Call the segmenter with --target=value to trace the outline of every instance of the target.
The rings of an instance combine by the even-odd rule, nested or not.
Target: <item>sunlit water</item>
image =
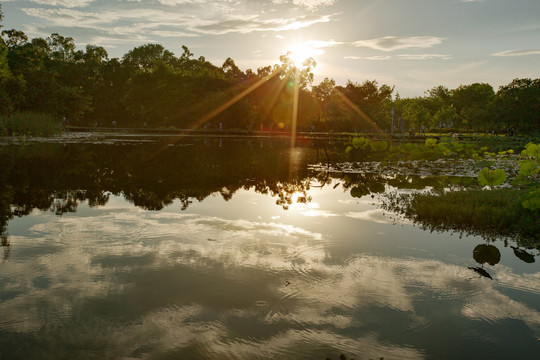
[[[471,255],[476,245],[486,243],[482,238],[456,234],[427,232],[379,208],[376,194],[354,199],[336,178],[323,185],[312,178],[307,194],[310,201],[296,202],[298,194],[293,194],[289,209],[276,205],[277,196],[264,194],[248,184],[226,200],[218,191],[200,201],[195,199],[187,208],[177,199],[159,211],[146,210],[112,193],[105,205],[89,207],[86,200],[80,201],[76,211],[57,216],[53,212],[34,209],[30,215],[13,218],[8,224],[9,246],[4,246],[4,260],[0,265],[0,359],[315,359],[338,358],[340,354],[357,359],[533,359],[540,351],[540,272],[538,261],[528,264],[517,258],[510,247],[495,241],[502,257],[496,266],[483,265],[493,279],[480,276],[468,267],[479,267]]]

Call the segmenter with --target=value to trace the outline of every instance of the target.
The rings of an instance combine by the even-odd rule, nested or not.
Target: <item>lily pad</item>
[[[483,168],[478,175],[478,181],[481,186],[491,186],[489,187],[497,186],[503,184],[506,180],[506,174],[504,170],[498,169],[492,170],[488,168]]]

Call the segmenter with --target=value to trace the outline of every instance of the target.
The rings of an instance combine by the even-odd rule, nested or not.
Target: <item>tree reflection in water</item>
[[[79,203],[86,201],[90,207],[106,205],[111,194],[123,197],[137,206],[147,210],[160,210],[176,201],[181,202],[181,209],[185,210],[195,201],[202,201],[210,195],[218,194],[226,201],[230,200],[239,189],[252,189],[257,193],[269,195],[276,198],[276,205],[287,209],[294,203],[308,203],[312,201],[309,191],[311,187],[322,187],[334,183],[355,198],[384,193],[388,187],[410,190],[439,189],[471,185],[470,178],[441,176],[384,175],[380,173],[355,173],[339,171],[339,163],[348,160],[343,145],[304,141],[291,151],[288,140],[268,140],[254,139],[246,141],[212,139],[181,141],[176,140],[170,142],[117,144],[34,144],[22,146],[5,146],[0,148],[2,171],[0,175],[0,231],[5,258],[9,257],[10,244],[6,229],[9,219],[28,215],[34,209],[53,212],[57,215],[76,211]],[[433,230],[460,229],[459,224],[444,222],[439,219],[419,218],[408,197],[386,197],[383,208],[415,219],[424,227]],[[514,251],[516,256],[526,262],[534,262],[534,256],[515,246]],[[315,170],[310,170],[310,164],[322,164]],[[335,161],[332,173],[330,169],[330,160]]]
[[[293,158],[287,141],[258,142],[218,141],[207,140],[190,144],[179,144],[172,146],[166,143],[128,145],[80,144],[73,145],[51,144],[35,144],[23,146],[8,146],[0,148],[2,171],[0,178],[0,232],[5,239],[3,246],[9,243],[5,234],[8,220],[27,215],[34,209],[53,212],[57,215],[76,211],[79,203],[86,200],[91,207],[107,204],[110,195],[120,195],[137,206],[147,210],[160,210],[176,200],[180,201],[183,210],[187,209],[194,200],[201,201],[213,194],[220,194],[226,202],[240,189],[248,189],[277,198],[276,204],[286,209],[294,201],[307,203],[311,200],[308,194],[311,179],[307,174],[306,163],[319,161],[319,149],[311,143],[295,149]],[[343,149],[336,149],[337,154]]]

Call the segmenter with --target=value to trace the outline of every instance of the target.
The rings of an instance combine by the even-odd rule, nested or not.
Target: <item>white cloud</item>
[[[84,12],[72,9],[63,9],[23,8],[22,11],[27,15],[45,20],[52,25],[65,27],[86,28],[114,33],[106,25],[122,21],[128,21],[144,22],[144,26],[153,28],[162,27],[176,27],[176,31],[169,29],[165,31],[173,31],[178,37],[181,32],[186,34],[213,35],[220,35],[230,33],[240,33],[244,34],[259,31],[281,31],[302,29],[318,23],[330,22],[332,15],[302,15],[297,17],[264,19],[257,15],[237,15],[211,14],[205,18],[194,13],[181,13],[152,9],[143,8],[96,12]],[[135,23],[123,28],[139,26]],[[132,32],[127,30],[126,34]]]
[[[33,2],[42,5],[57,6],[61,6],[69,8],[78,7],[83,7],[87,6],[95,1],[96,0],[30,0]]]
[[[339,215],[332,212],[322,210],[312,209],[308,209],[310,210],[302,211],[301,214],[308,217],[323,217],[323,218],[339,216]]]
[[[70,27],[94,27],[96,24],[111,23],[118,20],[123,16],[119,13],[113,12],[102,13],[86,12],[68,9],[54,9],[32,8],[22,8],[21,10],[27,15],[45,20],[51,23],[51,25]]]
[[[348,56],[344,57],[344,59],[361,60],[372,60],[376,61],[385,60],[391,59],[393,57],[386,55],[382,55],[378,56],[369,56],[365,57],[355,56]]]
[[[188,4],[193,4],[209,2],[206,0],[155,0],[159,3],[163,5],[173,6],[177,5]]]
[[[536,55],[540,55],[540,49],[518,49],[514,50],[508,50],[495,53],[491,54],[491,56],[502,56],[500,57],[509,56],[517,56]]]
[[[398,58],[408,60],[423,60],[440,59],[447,60],[451,59],[451,55],[439,54],[401,54],[403,55],[398,55]]]
[[[191,27],[192,30],[203,34],[220,35],[230,33],[239,33],[244,34],[259,31],[281,31],[298,30],[319,23],[325,23],[331,20],[332,15],[324,15],[320,16],[312,15],[305,15],[289,18],[282,18],[262,19],[257,15],[247,15],[243,16],[233,16],[223,19],[216,19],[206,20],[202,23]]]
[[[318,48],[331,47],[341,45],[344,43],[333,40],[324,41],[320,40],[310,40],[304,43],[308,46],[312,48]]]
[[[293,0],[293,3],[296,5],[302,6],[312,10],[324,7],[333,5],[336,1],[337,0]]]
[[[345,216],[350,217],[356,219],[374,222],[381,223],[393,223],[392,219],[388,218],[383,215],[384,214],[383,210],[379,209],[374,209],[372,210],[368,210],[360,212],[349,212],[345,214]]]
[[[366,47],[383,51],[392,51],[413,48],[428,48],[440,44],[445,39],[440,37],[428,36],[402,37],[386,36],[388,37],[357,41],[352,44],[358,47]]]

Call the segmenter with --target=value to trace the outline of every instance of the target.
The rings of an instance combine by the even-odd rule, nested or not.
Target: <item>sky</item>
[[[31,38],[38,37],[46,38],[53,33],[72,37],[80,50],[89,44],[103,46],[111,57],[120,58],[131,49],[149,43],[158,43],[179,56],[185,44],[196,57],[202,56],[219,67],[230,56],[242,70],[251,69],[279,63],[279,56],[291,51],[301,56],[312,56],[316,61],[314,86],[326,77],[335,79],[338,85],[344,85],[349,80],[360,83],[370,79],[394,87],[401,97],[424,96],[427,90],[442,84],[450,89],[478,82],[491,84],[495,90],[517,78],[540,78],[540,0],[220,0],[0,0],[4,15],[3,28],[22,30]]]

